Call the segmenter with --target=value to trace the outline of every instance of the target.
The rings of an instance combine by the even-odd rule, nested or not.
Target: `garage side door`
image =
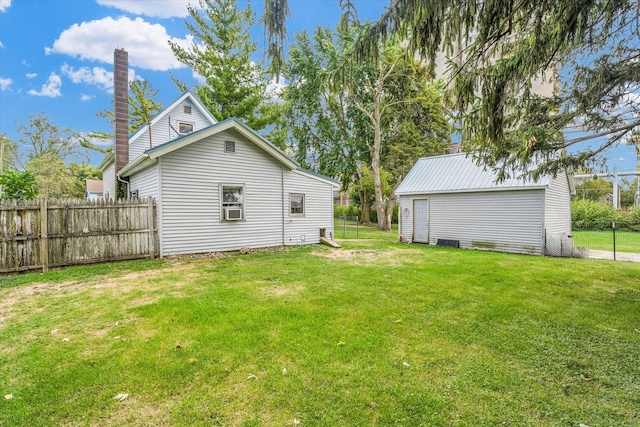
[[[428,199],[417,199],[413,201],[413,209],[414,213],[413,220],[413,242],[428,243]]]

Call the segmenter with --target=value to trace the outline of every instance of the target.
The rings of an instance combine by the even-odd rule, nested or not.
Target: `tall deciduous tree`
[[[354,29],[342,24],[335,34],[329,29],[317,29],[311,41],[305,32],[297,36],[297,42],[290,51],[291,60],[284,73],[291,82],[283,94],[289,105],[288,116],[292,139],[296,142],[297,160],[322,173],[342,178],[344,188],[353,181],[357,189],[366,222],[369,193],[368,186],[362,181],[367,164],[372,177],[379,230],[390,230],[390,219],[395,203],[393,193],[384,191],[382,175],[383,159],[387,161],[394,188],[418,157],[443,153],[443,144],[448,143],[450,131],[444,112],[441,86],[428,85],[429,70],[414,59],[406,59],[400,46],[390,44],[379,56],[367,62],[353,63],[349,61],[349,52],[352,47]]]
[[[200,9],[188,5],[189,18],[184,22],[194,41],[188,49],[169,41],[174,54],[179,61],[188,66],[205,81],[200,84],[196,84],[193,89],[195,93],[216,119],[221,120],[231,117],[242,119],[255,130],[261,130],[268,124],[269,114],[261,115],[261,108],[265,103],[265,93],[266,83],[261,65],[251,60],[252,55],[257,51],[257,44],[251,37],[250,30],[255,24],[254,13],[249,6],[243,10],[238,9],[236,0],[200,0]],[[174,80],[181,90],[186,90],[188,85],[174,78]]]
[[[75,178],[60,158],[54,153],[45,153],[40,156],[30,159],[25,165],[25,170],[31,172],[37,181],[38,198],[78,198],[82,197],[83,193],[79,193]]]
[[[378,56],[371,58],[367,67],[363,68],[363,85],[353,89],[356,94],[361,93],[353,102],[368,120],[368,124],[373,134],[373,138],[367,141],[370,154],[379,230],[391,231],[391,216],[396,203],[393,193],[385,197],[381,172],[383,164],[383,152],[387,151],[387,169],[394,177],[394,188],[406,174],[406,167],[414,162],[418,157],[442,153],[444,145],[448,144],[450,134],[441,95],[434,87],[428,88],[427,82],[431,75],[428,69],[412,58],[407,58],[402,47],[397,44],[387,44]]]
[[[78,134],[70,129],[63,128],[51,122],[49,116],[43,113],[38,113],[40,114],[27,116],[27,123],[19,123],[17,130],[21,135],[18,139],[18,143],[26,148],[28,161],[47,155],[54,155],[63,162],[75,158],[86,158],[86,150],[81,146]]]
[[[282,94],[285,108],[281,124],[287,133],[288,143],[293,150],[297,161],[306,167],[328,176],[339,177],[345,190],[354,182],[358,182],[360,178],[360,166],[370,163],[370,155],[366,142],[372,136],[365,117],[355,106],[353,102],[354,94],[346,90],[332,90],[326,79],[318,78],[322,73],[338,67],[342,62],[349,45],[349,34],[344,32],[334,33],[331,29],[318,27],[311,38],[305,30],[296,36],[296,40],[289,52],[290,59],[283,73],[289,82]],[[363,211],[361,220],[365,223],[369,222],[368,207],[368,198],[364,190],[358,193]],[[356,80],[363,76],[359,71],[360,67],[356,66],[352,71]]]
[[[16,167],[18,163],[18,146],[16,142],[11,139],[4,133],[0,135],[0,175],[5,170],[11,169]]]

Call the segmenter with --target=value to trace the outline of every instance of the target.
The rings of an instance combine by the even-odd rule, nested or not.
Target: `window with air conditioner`
[[[225,184],[221,186],[221,201],[222,199],[221,208],[222,209],[221,216],[222,220],[227,221],[237,221],[245,219],[244,210],[244,185],[232,184],[227,185]]]
[[[192,133],[194,129],[194,125],[191,123],[189,123],[179,122],[179,133],[182,134],[187,134]]]

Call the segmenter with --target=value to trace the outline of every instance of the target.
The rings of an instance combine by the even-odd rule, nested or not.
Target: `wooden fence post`
[[[149,230],[148,238],[149,254],[149,259],[154,259],[155,253],[154,223],[153,197],[149,196],[147,206],[147,219]]]
[[[41,199],[40,208],[41,231],[40,235],[41,251],[41,260],[43,274],[44,273],[48,272],[49,268],[48,245],[48,208],[47,199]]]

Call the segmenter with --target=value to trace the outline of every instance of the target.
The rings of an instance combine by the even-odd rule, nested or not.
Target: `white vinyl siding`
[[[546,232],[548,236],[564,233],[571,234],[571,228],[570,191],[566,173],[562,172],[552,180],[549,187],[545,193],[545,224]]]
[[[111,199],[116,199],[116,186],[115,167],[115,163],[111,163],[103,172],[103,196],[106,200],[107,198]]]
[[[401,196],[402,234],[411,239],[413,234],[412,199],[429,198],[429,243],[435,245],[438,239],[459,240],[461,248],[491,250],[520,253],[541,254],[543,242],[544,189],[538,190],[527,190],[440,194],[408,196]],[[410,215],[405,217],[404,208],[409,208]]]
[[[332,186],[303,172],[285,171],[285,245],[293,245],[303,243],[320,243],[320,228],[326,228],[326,237],[334,237],[333,222],[333,190]],[[291,215],[290,194],[304,194],[305,198],[304,215],[296,214]]]
[[[165,143],[184,135],[179,134],[179,122],[193,124],[193,131],[197,131],[207,127],[213,124],[201,112],[188,97],[162,116],[162,118],[152,125],[152,135],[151,142],[154,147]],[[148,132],[148,125],[141,133],[136,135],[135,139],[132,138],[129,147],[129,161],[131,162],[139,156],[150,147],[150,142]],[[191,106],[191,114],[184,113],[184,106]]]
[[[399,218],[399,231],[406,239],[412,240],[413,224],[413,202],[412,204],[413,196],[401,196],[400,199],[398,216]]]
[[[163,234],[162,255],[237,250],[244,246],[255,248],[282,245],[282,213],[283,209],[281,164],[261,149],[234,130],[227,130],[196,142],[163,156],[161,166],[162,207],[161,212]],[[238,183],[244,185],[244,221],[221,221],[220,183]],[[236,140],[236,153],[224,153],[224,140]]]
[[[141,198],[152,197],[157,200],[158,198],[158,183],[157,164],[130,177],[130,186],[129,184],[130,191],[138,191],[138,197]]]

